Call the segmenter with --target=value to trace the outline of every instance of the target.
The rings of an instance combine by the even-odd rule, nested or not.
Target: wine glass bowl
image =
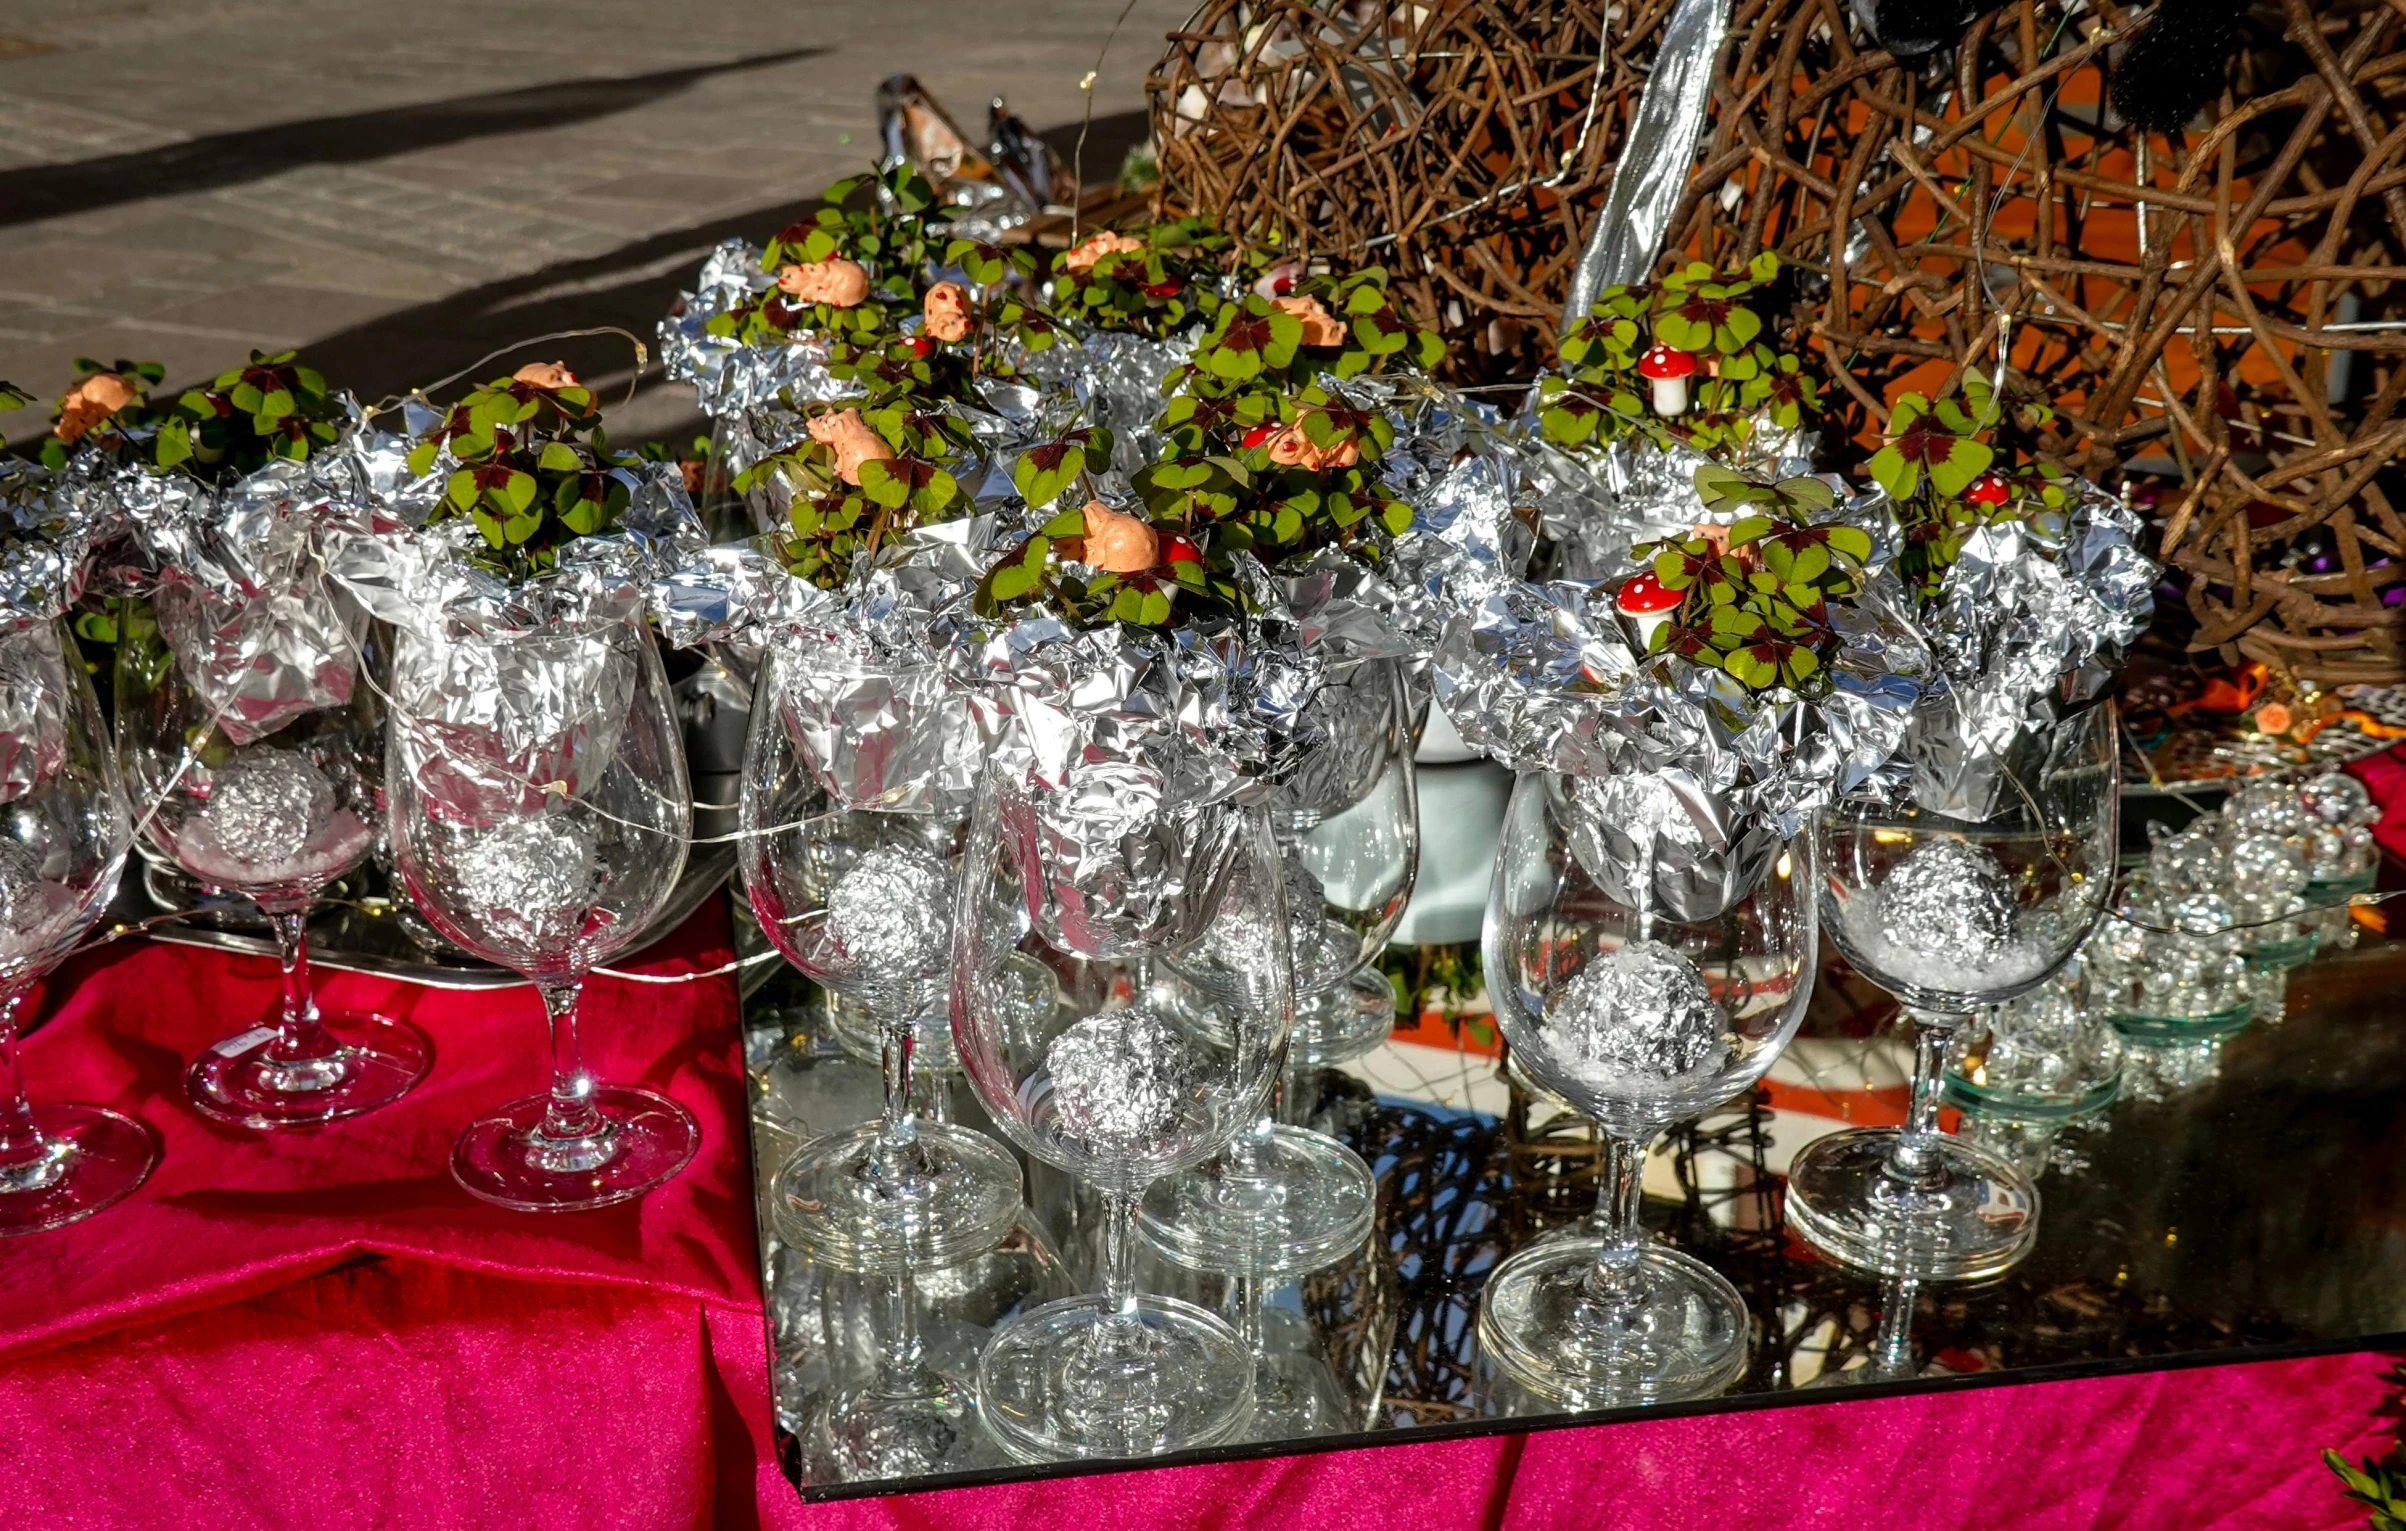
[[[1814,825],[1824,923],[1838,949],[1859,972],[1903,1001],[1918,1043],[1906,1127],[1854,1129],[1824,1137],[1799,1154],[1791,1169],[1785,1212],[1796,1231],[1816,1247],[1847,1263],[1895,1278],[1960,1279],[1996,1274],[2026,1255],[2037,1233],[2039,1193],[2026,1175],[1990,1151],[1937,1131],[1936,1111],[1952,1037],[1971,1011],[2014,999],[2048,979],[2078,951],[2111,901],[2116,866],[2118,738],[2114,708],[2107,702],[2058,720],[1987,819],[1972,821],[1861,795],[1826,808]]]
[[[315,1002],[307,960],[306,918],[318,890],[361,865],[374,847],[380,812],[384,717],[369,676],[368,620],[346,593],[313,573],[276,596],[263,596],[222,628],[209,627],[222,613],[191,591],[169,585],[150,604],[128,603],[115,670],[117,754],[137,822],[154,847],[204,884],[245,895],[255,902],[277,936],[286,975],[281,1013],[270,1025],[251,1024],[200,1053],[187,1072],[187,1092],[195,1107],[215,1118],[259,1129],[317,1126],[386,1105],[415,1085],[429,1065],[430,1044],[413,1026],[375,1013],[325,1010]]]
[[[1251,1360],[1235,1331],[1218,1317],[1181,1301],[1137,1293],[1133,1281],[1137,1201],[1147,1184],[1203,1161],[1260,1114],[1282,1053],[1294,1006],[1282,880],[1267,810],[1212,803],[1142,829],[1175,852],[1182,880],[1153,901],[1142,923],[1161,935],[1131,960],[1098,961],[1074,944],[1080,923],[1047,917],[1060,897],[1089,891],[1062,883],[1070,864],[1046,857],[1024,831],[1049,810],[1057,828],[1076,833],[1075,806],[1038,802],[1049,789],[1000,766],[988,772],[973,813],[955,921],[951,1000],[956,1048],[972,1086],[1001,1131],[1027,1152],[1092,1184],[1104,1194],[1105,1291],[1032,1309],[996,1335],[981,1358],[977,1392],[989,1428],[1013,1456],[1030,1461],[1146,1455],[1232,1440],[1243,1427],[1251,1399]],[[1113,804],[1088,829],[1116,835],[1128,816]],[[1249,960],[1226,961],[1242,945]]]
[[[1638,1176],[1646,1144],[1666,1127],[1753,1088],[1799,1026],[1813,986],[1817,922],[1810,848],[1801,838],[1772,859],[1755,888],[1710,917],[1689,921],[1655,905],[1655,862],[1646,842],[1635,878],[1604,862],[1580,797],[1566,778],[1536,772],[1522,776],[1507,809],[1483,937],[1483,960],[1494,1016],[1520,1070],[1603,1125],[1607,1155],[1599,1231],[1535,1243],[1497,1268],[1481,1297],[1480,1348],[1511,1386],[1574,1407],[1711,1397],[1744,1372],[1752,1326],[1734,1286],[1698,1261],[1645,1239],[1638,1221]]]
[[[18,1062],[17,1020],[28,987],[69,953],[112,899],[134,835],[98,703],[63,619],[0,618],[0,708],[11,720],[0,732],[0,1237],[34,1233],[63,1225],[109,1206],[140,1185],[157,1155],[146,1129],[116,1112],[89,1105],[31,1105],[24,1096]]]
[[[698,1146],[698,1127],[682,1105],[650,1091],[596,1082],[584,1070],[575,1037],[576,1000],[586,973],[645,937],[666,905],[682,872],[690,835],[691,796],[666,677],[641,619],[602,621],[559,634],[406,634],[398,655],[387,779],[392,859],[411,900],[441,935],[464,950],[527,975],[540,990],[553,1033],[554,1083],[549,1093],[512,1102],[473,1124],[454,1147],[453,1177],[479,1198],[519,1210],[581,1210],[631,1199],[676,1174]]]

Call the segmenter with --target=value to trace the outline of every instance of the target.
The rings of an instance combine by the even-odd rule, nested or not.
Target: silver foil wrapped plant
[[[1993,382],[1967,376],[1962,399],[1900,398],[1888,424],[1889,440],[1868,464],[1900,526],[1904,544],[1895,565],[1932,649],[1935,673],[1908,740],[1912,800],[1924,808],[1974,822],[1992,816],[2043,758],[2047,738],[2065,713],[2103,698],[2127,653],[2150,623],[2160,566],[2140,548],[2140,517],[2101,488],[2041,463],[2017,465],[2001,460],[1990,439],[2004,422],[2002,396]],[[2045,409],[2024,407],[2025,422],[2044,423]]]
[[[1688,491],[1686,536],[1640,542],[1657,522],[1638,522],[1604,553],[1615,578],[1537,583],[1511,578],[1479,560],[1459,559],[1438,581],[1464,603],[1448,625],[1432,666],[1437,699],[1466,741],[1513,769],[1555,771],[1569,778],[1576,854],[1609,893],[1693,920],[1710,918],[1741,900],[1816,809],[1887,775],[1920,694],[1928,657],[1898,613],[1875,501],[1841,496],[1819,479],[1760,484],[1724,469],[1700,468]],[[1491,495],[1484,506],[1485,531],[1453,533],[1461,545],[1504,548],[1512,539],[1496,521],[1510,506]]]
[[[590,392],[558,364],[538,364],[478,389],[447,411],[414,400],[404,406],[405,437],[363,429],[350,439],[346,455],[360,494],[325,530],[327,570],[366,610],[398,631],[391,677],[395,763],[412,774],[434,813],[450,823],[483,827],[528,817],[552,794],[574,795],[612,758],[636,684],[632,658],[618,630],[645,613],[653,581],[698,553],[703,538],[677,468],[612,452]]]

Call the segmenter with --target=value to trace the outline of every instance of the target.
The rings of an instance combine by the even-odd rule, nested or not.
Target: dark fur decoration
[[[1881,45],[1900,58],[1918,58],[1956,41],[1973,17],[1989,6],[1972,0],[1877,0],[1872,10],[1872,26]]]
[[[2121,117],[2144,132],[2170,134],[2183,130],[2226,82],[2228,62],[2240,38],[2240,22],[2249,8],[2248,0],[2160,0],[2154,16],[2129,43],[2113,73],[2110,102]]]

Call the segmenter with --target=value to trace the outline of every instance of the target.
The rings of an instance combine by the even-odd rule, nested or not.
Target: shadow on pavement
[[[588,78],[214,135],[148,150],[71,163],[40,165],[0,172],[0,226],[13,226],[142,200],[242,184],[305,165],[365,162],[432,147],[589,121],[633,110],[720,75],[774,66],[824,53],[822,48],[800,48],[642,75]]]

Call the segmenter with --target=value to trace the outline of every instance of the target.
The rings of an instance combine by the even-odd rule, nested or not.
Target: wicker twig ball
[[[2324,681],[2405,679],[2406,549],[2394,457],[2405,442],[2406,264],[2406,16],[2382,0],[2280,0],[2226,12],[2234,27],[2189,93],[2204,104],[2173,132],[2139,133],[2114,111],[2113,68],[2152,22],[2148,6],[2024,0],[1976,15],[1950,47],[1901,63],[1853,30],[1850,0],[1737,0],[1710,127],[1671,245],[1722,262],[1775,247],[1805,279],[1808,314],[1851,394],[1855,425],[1867,434],[1899,391],[1947,388],[1965,365],[1993,368],[2005,315],[2015,389],[2060,411],[2028,444],[2092,475],[2119,467],[2163,480],[2163,544],[2185,585],[2196,647],[2261,659]]]
[[[1528,376],[1549,353],[1570,268],[1580,252],[1671,0],[1372,0],[1343,4],[1290,0],[1206,0],[1188,26],[1169,37],[1169,49],[1149,82],[1165,212],[1204,214],[1256,242],[1273,235],[1302,251],[1390,267],[1415,321],[1446,336],[1456,377],[1484,381]]]

